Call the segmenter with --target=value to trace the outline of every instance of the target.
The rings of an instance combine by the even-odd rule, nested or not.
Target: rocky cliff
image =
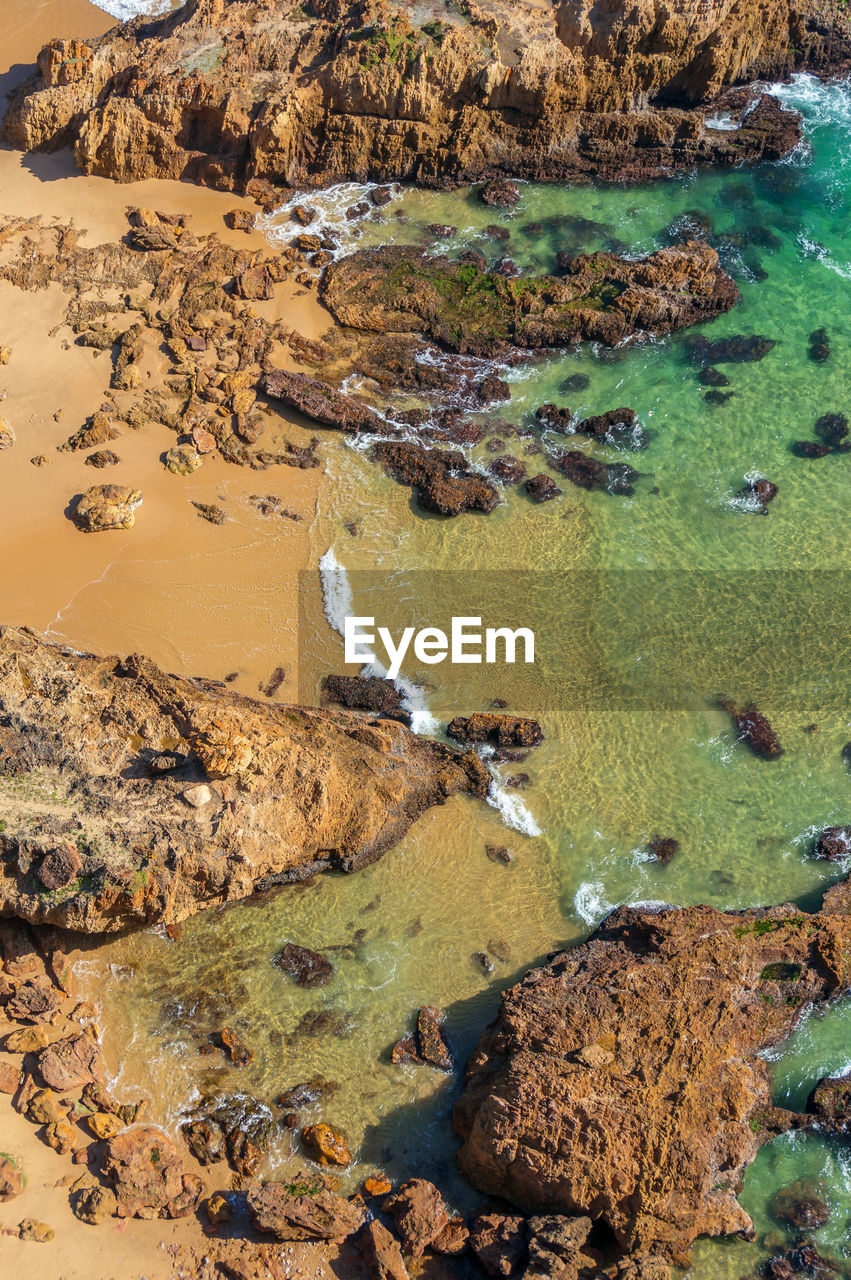
[[[114,931],[133,925],[176,921],[208,906],[244,897],[256,889],[299,879],[330,867],[350,872],[371,863],[398,841],[422,811],[459,791],[484,795],[490,778],[480,759],[416,737],[398,722],[365,718],[352,713],[260,703],[231,692],[219,682],[166,675],[145,657],[97,657],[50,645],[31,632],[0,628],[0,914],[92,933]]]
[[[773,98],[736,93],[721,103],[739,127],[713,129],[710,116],[730,87],[804,68],[825,71],[851,60],[851,26],[843,0],[564,0],[552,4],[514,6],[506,0],[447,0],[421,12],[383,0],[347,4],[339,0],[192,0],[162,21],[134,20],[93,41],[53,41],[40,54],[37,75],[19,91],[6,116],[3,138],[23,150],[73,144],[80,168],[120,180],[185,177],[217,187],[264,191],[264,180],[278,185],[317,186],[344,180],[408,179],[431,184],[459,183],[502,173],[550,180],[594,174],[609,178],[641,178],[698,163],[730,164],[782,155],[799,138],[798,121]]]
[[[722,913],[707,907],[656,910],[622,907],[612,914],[586,944],[557,955],[504,994],[501,1009],[467,1066],[467,1091],[455,1108],[455,1126],[464,1143],[458,1156],[462,1170],[479,1189],[508,1199],[529,1211],[584,1213],[610,1226],[620,1246],[631,1255],[661,1257],[687,1266],[690,1245],[698,1235],[752,1234],[752,1223],[736,1199],[743,1171],[764,1141],[805,1119],[771,1106],[768,1070],[759,1053],[787,1037],[803,1010],[847,990],[851,976],[851,934],[847,884],[831,892],[821,914],[809,915],[789,906],[739,913]]]

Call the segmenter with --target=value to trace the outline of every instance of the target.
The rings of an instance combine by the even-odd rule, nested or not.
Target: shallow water
[[[447,1006],[450,1035],[461,1063],[496,1005],[499,989],[559,942],[579,939],[617,903],[648,900],[736,907],[794,899],[811,908],[843,868],[811,861],[812,833],[848,817],[849,774],[840,750],[850,737],[844,636],[835,609],[845,590],[850,455],[805,462],[789,452],[826,411],[847,411],[851,350],[845,318],[851,255],[847,229],[851,186],[851,88],[800,77],[781,96],[806,114],[807,142],[786,162],[733,172],[690,175],[638,188],[521,185],[521,204],[509,214],[483,208],[473,193],[402,192],[349,243],[414,242],[451,252],[475,246],[492,261],[507,251],[524,270],[551,270],[557,250],[643,253],[670,242],[672,224],[693,210],[700,214],[743,294],[739,306],[705,330],[710,337],[757,332],[778,342],[761,363],[722,365],[734,396],[721,407],[707,404],[681,337],[606,351],[587,347],[508,371],[512,400],[495,411],[512,424],[529,424],[536,406],[552,399],[586,415],[624,404],[636,409],[651,438],[642,453],[595,446],[598,457],[629,460],[642,474],[631,499],[565,487],[564,497],[536,508],[519,489],[488,517],[428,518],[358,450],[338,441],[327,447],[332,499],[311,530],[316,557],[347,570],[325,584],[351,590],[357,612],[400,618],[412,598],[459,611],[486,569],[547,571],[529,592],[529,608],[547,636],[545,689],[520,667],[471,677],[405,664],[404,677],[428,685],[417,705],[440,724],[500,697],[543,720],[547,740],[520,767],[532,776],[527,790],[497,792],[503,810],[459,799],[425,817],[376,868],[186,922],[177,942],[152,933],[110,944],[91,963],[91,983],[106,1004],[106,1053],[131,1093],[144,1079],[172,1122],[191,1088],[242,1088],[263,1100],[318,1071],[341,1085],[322,1115],[347,1128],[364,1166],[434,1174],[461,1206],[470,1193],[441,1167],[454,1148],[446,1119],[458,1083],[424,1068],[392,1068],[385,1052],[420,1003]],[[701,1242],[693,1276],[746,1276],[761,1257],[764,1233],[778,1230],[766,1207],[775,1189],[803,1176],[821,1181],[835,1216],[817,1237],[838,1258],[851,1259],[844,1225],[851,1210],[851,1172],[844,1151],[815,1136],[773,1142],[747,1173],[742,1198],[760,1233],[757,1244]],[[639,656],[669,665],[672,693],[649,681],[636,699],[586,696],[596,659],[580,641],[568,571],[605,570],[593,595],[595,613],[621,570],[643,571],[631,588],[657,622],[637,649],[629,630],[611,637],[602,665],[634,684]],[[774,1065],[777,1095],[800,1107],[819,1076],[848,1066],[849,1002],[804,1026]],[[728,716],[710,703],[720,684],[730,698],[758,698],[787,750],[768,764],[735,743]],[[334,982],[315,992],[298,992],[270,961],[287,938],[314,947],[334,947]],[[338,639],[322,621],[317,579],[306,584],[305,681],[342,655]],[[197,1038],[232,1024],[257,1051],[258,1062],[241,1074],[199,1054]],[[741,509],[733,495],[754,472],[770,477],[781,490],[766,517]],[[648,860],[643,847],[656,832],[678,837],[682,850],[666,869]],[[728,585],[730,617],[702,605],[710,572]],[[336,228],[357,188],[315,196]],[[516,576],[485,587],[483,610],[500,609],[517,589]],[[472,956],[502,939],[510,957],[486,976]],[[808,334],[827,327],[832,357],[823,365],[808,359]],[[765,625],[777,593],[792,581],[793,594],[774,631]],[[665,596],[651,571],[681,570],[675,591]],[[271,1167],[298,1160],[288,1137],[280,1138]],[[438,241],[424,229],[435,222],[459,228],[452,241]],[[486,843],[511,846],[508,866],[485,856]],[[270,235],[291,236],[292,225],[285,213],[272,220]],[[305,1015],[318,1012],[313,1033],[289,1039]],[[588,389],[566,394],[563,379],[587,373]],[[508,246],[483,233],[489,223],[509,229]],[[811,637],[824,639],[817,666],[809,668]],[[734,609],[755,589],[753,610]]]

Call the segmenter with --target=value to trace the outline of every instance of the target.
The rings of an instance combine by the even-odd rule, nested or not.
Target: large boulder
[[[687,1265],[691,1242],[699,1235],[752,1234],[752,1223],[735,1198],[742,1172],[763,1142],[787,1128],[800,1127],[802,1118],[772,1106],[769,1074],[762,1053],[788,1036],[805,1008],[819,1005],[846,989],[851,975],[851,923],[846,894],[833,896],[819,915],[808,915],[790,906],[727,914],[704,907],[677,909],[618,908],[585,944],[561,953],[504,994],[500,1013],[468,1063],[466,1092],[455,1108],[454,1124],[463,1144],[458,1156],[462,1170],[479,1190],[507,1199],[528,1212],[589,1213],[610,1227],[620,1245],[632,1254]]]
[[[355,1201],[349,1201],[331,1191],[307,1182],[303,1185],[274,1182],[249,1190],[247,1200],[253,1224],[258,1231],[273,1235],[281,1241],[329,1241],[340,1243],[356,1232],[363,1225],[365,1214],[363,1207]]]
[[[78,498],[73,513],[73,519],[80,529],[89,532],[116,530],[129,530],[135,522],[135,512],[142,501],[141,491],[124,486],[108,484],[93,486]]]
[[[118,1216],[147,1219],[183,1217],[192,1212],[197,1206],[205,1189],[198,1176],[184,1171],[183,1162],[174,1145],[163,1131],[151,1126],[143,1126],[123,1131],[105,1143],[101,1167],[116,1195]]]
[[[100,1047],[88,1034],[78,1034],[67,1037],[47,1046],[40,1051],[37,1058],[39,1072],[49,1087],[61,1093],[93,1083],[105,1084],[105,1076]]]

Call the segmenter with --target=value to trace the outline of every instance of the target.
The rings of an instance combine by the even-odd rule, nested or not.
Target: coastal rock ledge
[[[691,1244],[698,1235],[754,1235],[751,1221],[736,1199],[743,1171],[763,1143],[787,1129],[807,1126],[815,1119],[772,1106],[768,1068],[759,1053],[787,1037],[807,1005],[816,1006],[848,989],[851,972],[851,898],[847,882],[830,891],[820,914],[806,914],[791,905],[729,914],[707,907],[615,910],[587,943],[556,955],[503,994],[500,1011],[468,1063],[466,1091],[455,1107],[454,1125],[463,1142],[458,1158],[463,1173],[482,1191],[505,1198],[529,1212],[586,1214],[609,1227],[624,1253],[688,1265]]]
[[[111,932],[135,925],[176,922],[199,910],[331,868],[352,872],[380,858],[425,810],[459,791],[484,796],[491,778],[480,757],[417,737],[399,722],[342,711],[261,703],[233,692],[217,681],[167,675],[146,657],[98,657],[49,644],[30,631],[0,627],[0,914],[91,933]]]

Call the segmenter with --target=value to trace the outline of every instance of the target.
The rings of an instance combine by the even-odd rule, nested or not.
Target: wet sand
[[[0,455],[0,622],[31,626],[75,647],[103,651],[142,651],[172,670],[216,676],[239,672],[234,686],[252,694],[276,666],[284,666],[288,677],[275,696],[283,699],[296,694],[296,574],[308,567],[310,526],[319,498],[323,471],[279,467],[260,474],[209,458],[191,478],[170,475],[159,460],[176,438],[164,428],[127,432],[112,445],[122,462],[105,473],[84,464],[84,453],[57,453],[57,448],[106,399],[111,371],[109,356],[76,346],[69,329],[59,326],[68,298],[57,286],[40,293],[22,292],[4,281],[0,283],[0,343],[12,350],[8,364],[0,367],[0,415],[12,424],[18,442]],[[67,1189],[83,1170],[40,1142],[32,1125],[13,1111],[8,1097],[0,1095],[1,1148],[20,1159],[29,1180],[24,1195],[0,1207],[0,1272],[30,1274],[67,1280],[101,1280],[107,1276],[172,1276],[178,1245],[182,1259],[205,1243],[195,1218],[172,1222],[110,1221],[95,1230],[72,1216]],[[267,247],[259,235],[226,231],[222,215],[249,202],[174,182],[121,185],[79,175],[68,153],[31,157],[0,148],[0,214],[70,221],[87,231],[87,245],[118,239],[126,232],[126,205],[147,205],[171,213],[190,213],[195,233],[215,232],[244,247]],[[31,73],[38,50],[49,37],[93,36],[109,29],[114,20],[83,0],[5,0],[0,55],[0,110],[10,87]],[[65,515],[69,500],[94,483],[131,484],[145,493],[132,531],[85,535]],[[285,283],[262,309],[311,337],[325,331],[329,320],[312,295]],[[12,1232],[24,1216],[47,1221],[57,1234],[47,1245],[19,1241]],[[260,516],[246,499],[255,494],[276,494],[302,521]],[[278,435],[305,444],[311,433],[283,418],[271,420],[264,438],[272,448]],[[229,521],[217,527],[198,517],[191,500],[225,506]],[[29,460],[42,453],[52,460],[39,469]],[[212,1189],[228,1177],[206,1179]]]

